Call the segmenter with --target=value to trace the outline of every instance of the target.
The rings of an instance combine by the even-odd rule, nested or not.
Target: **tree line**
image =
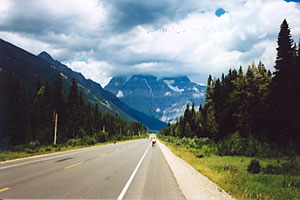
[[[244,73],[242,66],[238,70],[230,69],[226,75],[222,74],[221,78],[214,78],[210,75],[207,83],[206,100],[204,106],[200,105],[199,110],[195,112],[194,103],[191,108],[187,105],[184,115],[175,124],[169,125],[160,132],[164,135],[168,135],[181,137],[207,137],[212,139],[216,142],[221,142],[233,136],[243,138],[255,138],[256,140],[274,144],[282,149],[292,148],[300,154],[300,104],[298,99],[300,96],[300,45],[293,42],[288,24],[285,19],[281,25],[277,43],[278,43],[275,70],[273,74],[265,68],[261,62],[256,66],[253,62]]]
[[[53,86],[47,82],[43,84],[39,81],[33,95],[29,94],[20,80],[14,73],[10,73],[8,79],[8,106],[7,108],[8,114],[7,118],[8,122],[8,131],[5,141],[6,146],[24,145],[33,142],[43,145],[48,145],[53,143],[54,139],[54,123],[55,115],[58,114],[58,122],[57,143],[61,144],[78,140],[89,144],[93,144],[99,142],[104,142],[115,137],[120,139],[124,137],[143,134],[146,133],[146,128],[140,123],[129,123],[120,118],[118,114],[112,115],[106,112],[100,110],[98,104],[92,105],[84,100],[82,92],[78,90],[77,82],[75,78],[72,79],[72,83],[67,93],[63,89],[61,76],[58,72],[54,79]]]

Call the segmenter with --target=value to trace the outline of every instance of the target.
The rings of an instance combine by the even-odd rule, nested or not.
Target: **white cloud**
[[[33,1],[0,0],[0,37],[36,54],[44,50],[52,54],[54,58],[66,63],[73,69],[81,72],[87,77],[99,82],[104,86],[113,75],[149,74],[161,77],[166,76],[189,75],[195,82],[206,83],[202,76],[210,73],[217,76],[231,68],[237,68],[241,65],[246,67],[254,61],[262,60],[267,68],[273,70],[274,61],[276,56],[277,37],[281,23],[285,17],[290,25],[292,35],[296,41],[300,38],[300,4],[278,0],[243,0],[207,1],[191,0],[182,2],[178,0],[161,0],[153,2],[145,1],[130,1],[122,2],[111,0],[62,1],[56,0]],[[215,10],[221,7],[227,12],[220,17],[215,16]],[[140,12],[127,13],[133,5],[138,5]],[[88,58],[88,63],[77,61],[81,57]],[[123,27],[128,24],[128,28],[120,27],[120,22],[124,22]],[[144,19],[132,19],[139,15]],[[160,4],[163,9],[158,9]]]
[[[90,61],[86,62],[82,61],[73,61],[75,62],[67,63],[67,66],[74,70],[82,73],[85,77],[95,81],[101,84],[102,88],[103,87],[110,81],[111,77],[109,73],[110,71],[110,66],[108,63],[101,61],[103,62],[95,61]]]

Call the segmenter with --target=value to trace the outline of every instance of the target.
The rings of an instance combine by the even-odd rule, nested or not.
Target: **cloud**
[[[266,0],[262,1],[244,0],[207,1],[191,0],[186,1],[176,0],[154,0],[150,1],[130,0],[82,0],[70,1],[48,0],[41,1],[37,0],[26,1],[14,0],[0,0],[0,37],[9,41],[33,53],[37,54],[44,50],[52,54],[54,58],[68,64],[72,69],[80,71],[87,77],[100,82],[103,86],[113,76],[139,74],[149,74],[159,76],[171,76],[188,75],[193,80],[205,84],[208,73],[217,76],[231,68],[237,68],[241,65],[246,67],[254,61],[262,60],[266,67],[272,71],[276,54],[276,43],[280,25],[284,18],[288,20],[295,42],[300,38],[300,4],[281,0]],[[216,15],[217,10],[224,11]]]
[[[102,62],[91,60],[85,60],[85,59],[82,61],[75,61],[70,63],[66,63],[66,65],[76,71],[78,71],[85,75],[85,77],[95,81],[99,83],[103,86],[104,86],[109,82],[110,78],[110,74],[109,74],[111,66],[107,63],[106,62]]]

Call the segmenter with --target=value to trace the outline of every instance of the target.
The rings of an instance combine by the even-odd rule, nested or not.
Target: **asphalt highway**
[[[63,152],[35,157],[0,163],[0,199],[185,199],[168,164],[165,159],[158,145],[154,148],[151,147],[149,140],[144,139],[127,142],[86,148],[78,150]]]

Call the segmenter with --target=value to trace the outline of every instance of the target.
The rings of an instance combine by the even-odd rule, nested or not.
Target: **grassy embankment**
[[[180,141],[180,139],[161,136],[158,138],[170,148],[174,154],[186,161],[201,173],[217,184],[231,195],[237,199],[300,199],[300,155],[292,160],[286,157],[276,158],[259,158],[240,156],[217,156],[212,146],[208,143],[203,142],[200,148],[199,147],[195,148],[195,144]],[[247,168],[253,158],[254,159],[258,160],[261,166],[260,172],[257,174],[248,173]]]
[[[112,142],[114,141],[110,140],[105,142],[94,144],[83,144],[80,142],[64,143],[66,144],[55,145],[41,146],[33,144],[23,145],[13,147],[3,150],[0,149],[0,162],[3,161],[15,159],[20,158],[30,157],[30,156],[46,154],[57,152],[65,151],[95,146],[104,145],[114,143]],[[147,137],[147,135],[142,135],[140,136],[134,136],[129,138],[129,137],[119,140],[118,139],[118,143],[121,142],[126,142],[126,141],[139,139]]]

